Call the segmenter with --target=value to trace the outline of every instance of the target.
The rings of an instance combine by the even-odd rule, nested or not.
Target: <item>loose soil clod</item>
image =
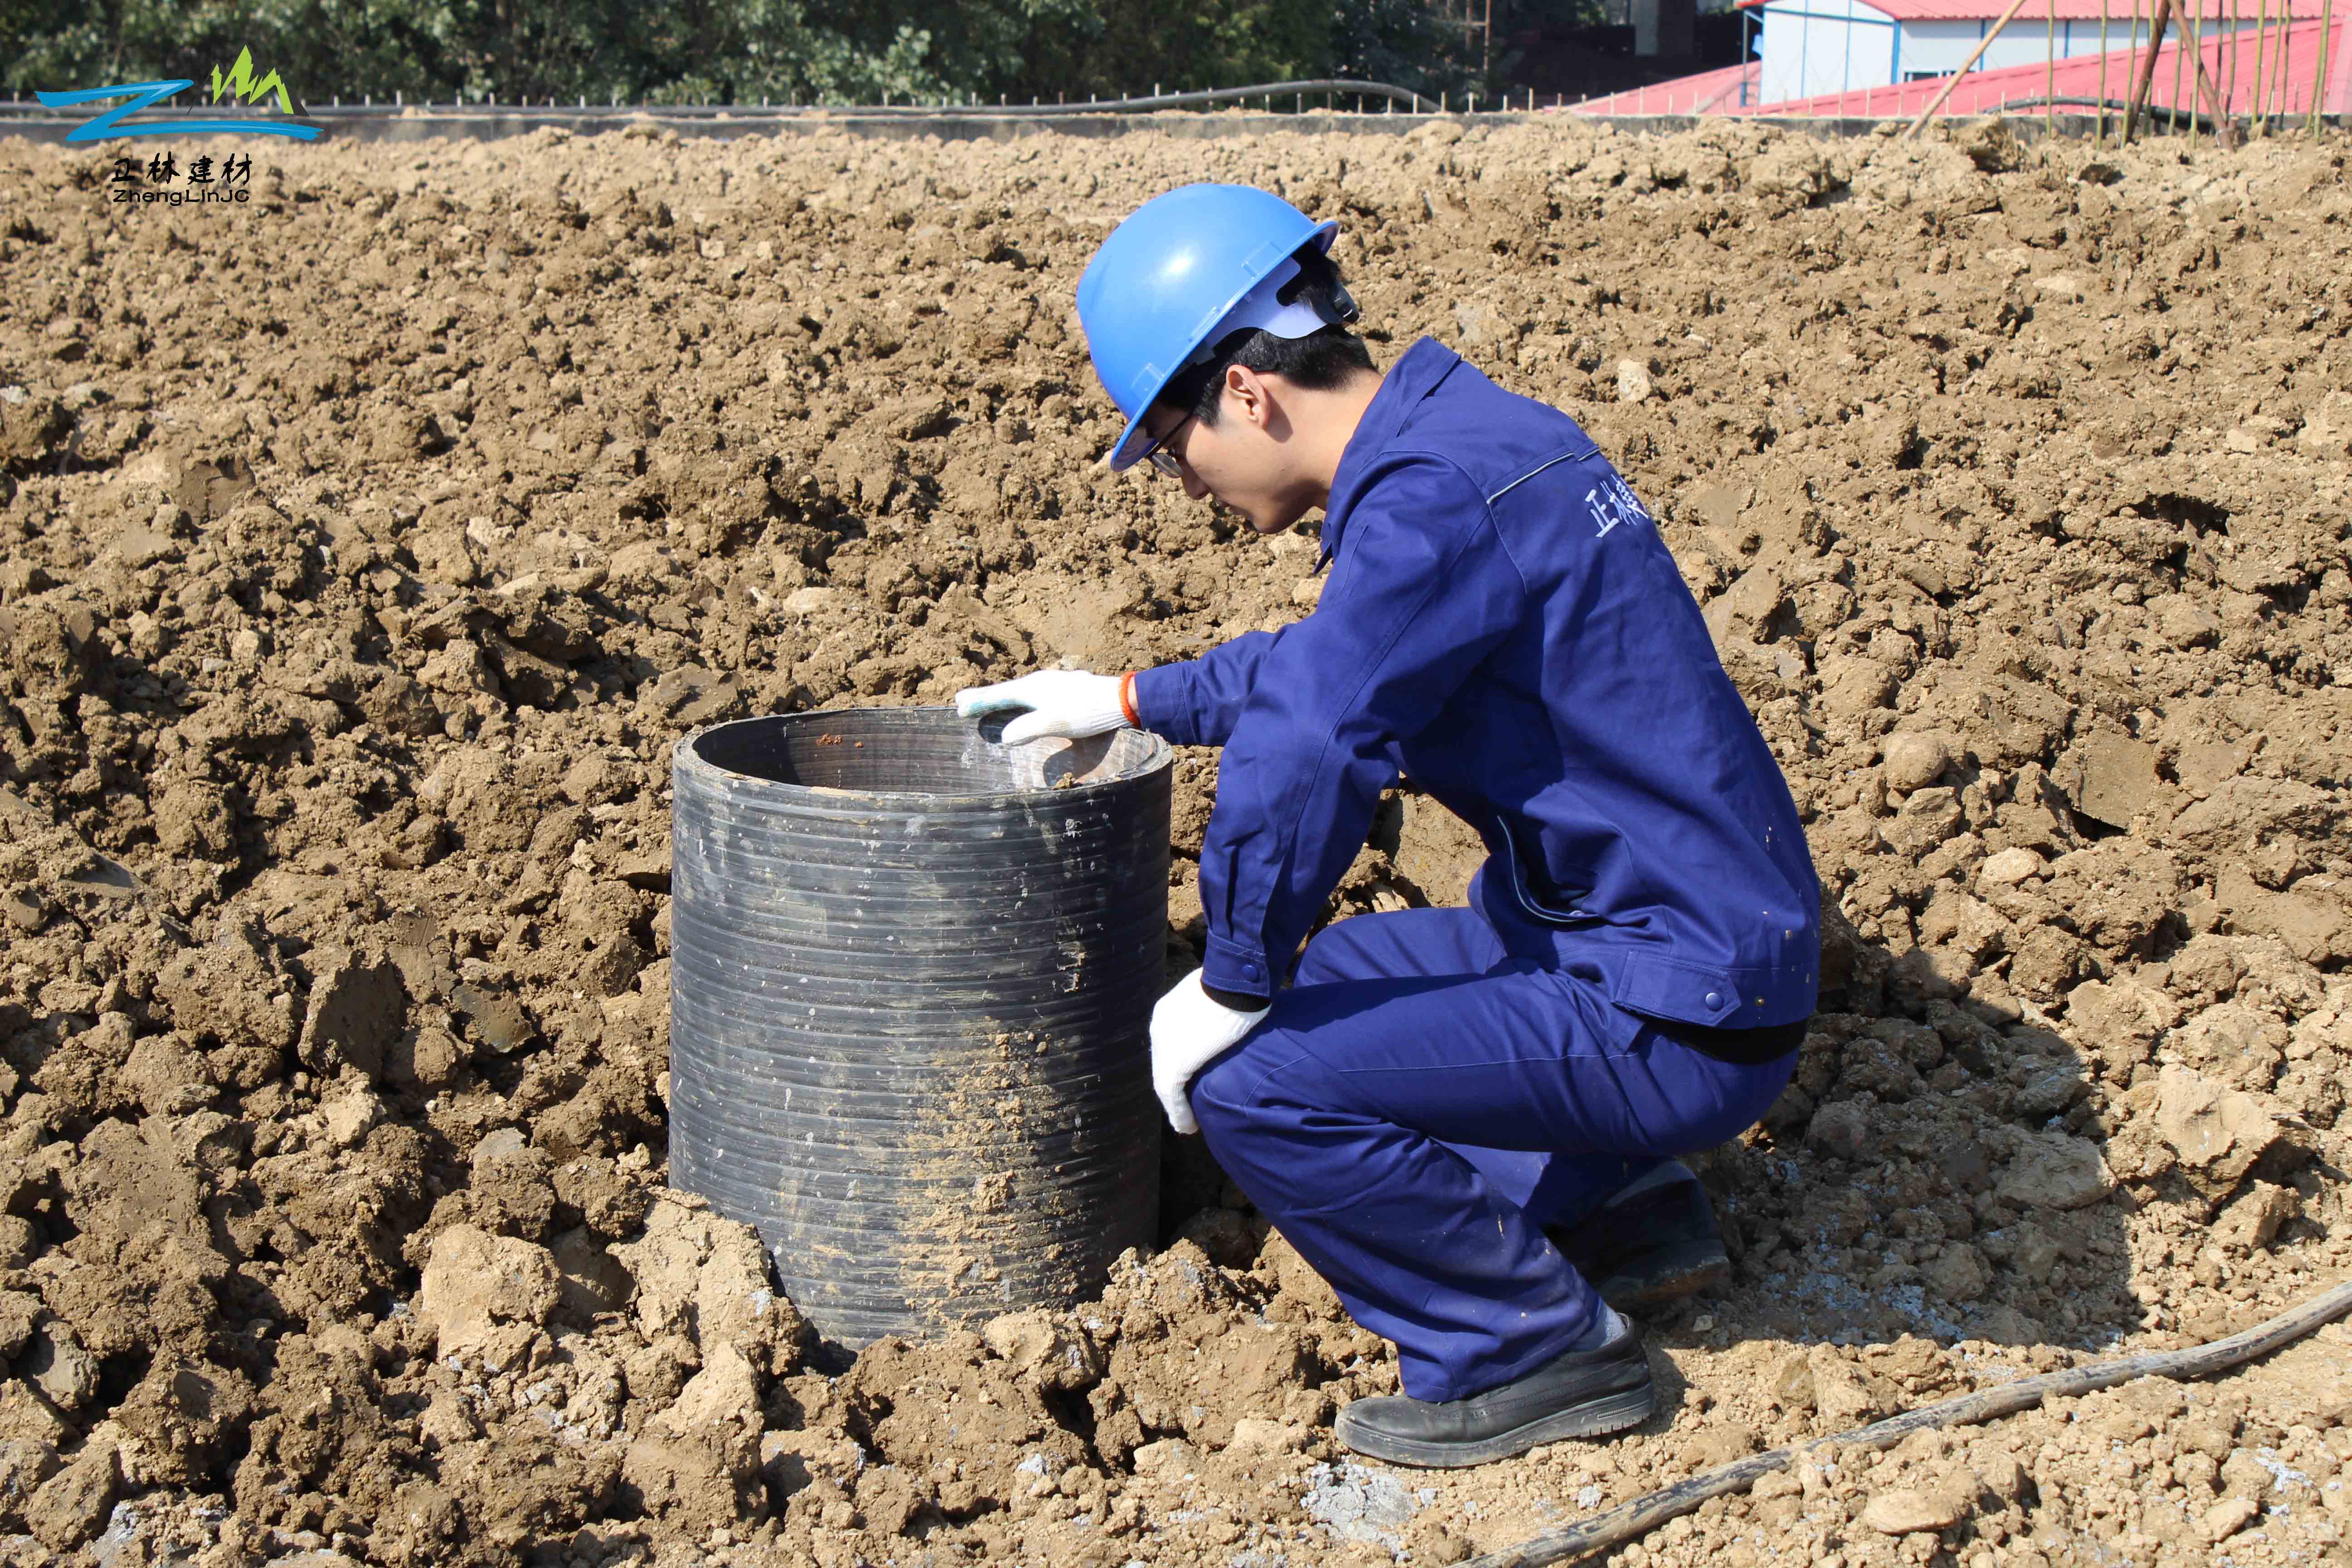
[[[1996,125],[1828,143],[1738,123],[1662,138],[1433,121],[1405,135],[936,143],[619,136],[278,150],[231,222],[108,205],[102,158],[0,141],[0,1563],[1449,1563],[1717,1465],[2098,1355],[2171,1350],[2265,1317],[2352,1264],[2340,1177],[2352,1012],[2344,820],[2352,669],[2352,195],[2341,143],[2266,142],[2188,163],[2172,146],[2023,148]],[[1735,1290],[1650,1329],[1668,1407],[1637,1434],[1441,1479],[1349,1462],[1328,1438],[1339,1404],[1395,1386],[1390,1357],[1189,1142],[1167,1167],[1169,1247],[1122,1262],[1096,1301],[849,1358],[813,1342],[746,1231],[664,1187],[669,868],[662,766],[681,730],[754,710],[940,700],[1042,664],[1122,669],[1296,618],[1316,601],[1311,538],[1254,539],[1169,488],[1093,466],[1117,431],[1072,324],[1069,289],[1107,226],[1156,189],[1197,177],[1255,180],[1328,216],[1384,354],[1427,331],[1582,419],[1649,501],[1801,804],[1833,914],[1823,1004],[1792,1089],[1750,1137],[1699,1157],[1737,1258]],[[1804,1462],[1622,1549],[1626,1564],[2183,1563],[2288,1563],[2343,1550],[2346,1341],[2334,1329],[2219,1382],[2068,1395],[1966,1438],[1919,1431],[1872,1461]],[[1391,801],[1334,900],[1341,916],[1458,899],[1475,846],[1423,797]],[[1171,972],[1202,934],[1194,870],[1216,760],[1179,760]]]

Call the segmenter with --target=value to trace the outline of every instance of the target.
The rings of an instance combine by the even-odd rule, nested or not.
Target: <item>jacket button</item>
[[[1722,999],[1720,994],[1713,990],[1705,994],[1703,1000],[1706,1006],[1710,1009],[1718,1008],[1721,1005]]]

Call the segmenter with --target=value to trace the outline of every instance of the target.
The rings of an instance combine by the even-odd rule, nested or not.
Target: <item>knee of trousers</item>
[[[1306,943],[1294,973],[1294,983],[1300,985],[1322,984],[1347,973],[1344,955],[1349,944],[1348,933],[1340,932],[1337,922],[1317,933]]]
[[[1221,1161],[1243,1152],[1261,1139],[1297,1121],[1300,1109],[1294,1095],[1276,1083],[1283,1075],[1272,1070],[1274,1064],[1297,1054],[1296,1047],[1276,1037],[1273,1041],[1261,1035],[1214,1060],[1193,1078],[1187,1093],[1201,1131]]]
[[[1716,1079],[1717,1101],[1710,1113],[1694,1119],[1673,1142],[1678,1146],[1660,1152],[1687,1152],[1728,1142],[1757,1123],[1779,1097],[1794,1075],[1796,1057],[1793,1053],[1783,1062],[1748,1066],[1709,1063],[1710,1075]]]

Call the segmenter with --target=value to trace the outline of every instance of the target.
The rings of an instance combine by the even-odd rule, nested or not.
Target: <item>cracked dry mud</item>
[[[2352,196],[2343,143],[2025,150],[1990,128],[1827,144],[1737,123],[1651,140],[1551,121],[1406,134],[896,144],[832,135],[683,143],[660,134],[298,149],[275,155],[235,224],[109,208],[100,158],[0,141],[0,1562],[152,1563],[1444,1563],[1766,1445],[2087,1355],[2210,1338],[2334,1281],[2352,1257],[2347,1145],[2352,672]],[[1150,479],[1089,467],[1115,431],[1073,326],[1070,288],[1106,226],[1156,189],[1193,177],[1254,180],[1330,216],[1383,354],[1428,331],[1584,420],[1650,502],[1804,809],[1832,919],[1826,991],[1796,1085],[1757,1132],[1700,1157],[1738,1259],[1729,1297],[1648,1325],[1667,1406],[1634,1436],[1446,1476],[1351,1463],[1328,1437],[1337,1405],[1394,1385],[1392,1361],[1189,1144],[1170,1158],[1167,1248],[1122,1264],[1095,1302],[836,1360],[812,1343],[747,1231],[664,1191],[667,746],[686,727],[757,710],[920,700],[1045,664],[1124,668],[1308,612],[1312,542],[1255,539]],[[1760,1486],[1618,1553],[1627,1565],[2340,1562],[2350,1342],[2334,1331],[2211,1385],[2134,1387]],[[1426,800],[1388,805],[1334,913],[1458,900],[1472,847]],[[1216,762],[1180,761],[1171,969],[1202,935],[1193,871]]]

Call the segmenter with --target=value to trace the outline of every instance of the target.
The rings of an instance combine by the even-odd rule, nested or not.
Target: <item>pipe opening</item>
[[[793,788],[851,795],[977,797],[1112,784],[1164,766],[1170,753],[1164,742],[1143,731],[1123,731],[1075,742],[1049,739],[1004,747],[998,739],[1016,712],[968,720],[943,707],[831,710],[757,718],[719,725],[687,741],[694,759],[728,773]]]

